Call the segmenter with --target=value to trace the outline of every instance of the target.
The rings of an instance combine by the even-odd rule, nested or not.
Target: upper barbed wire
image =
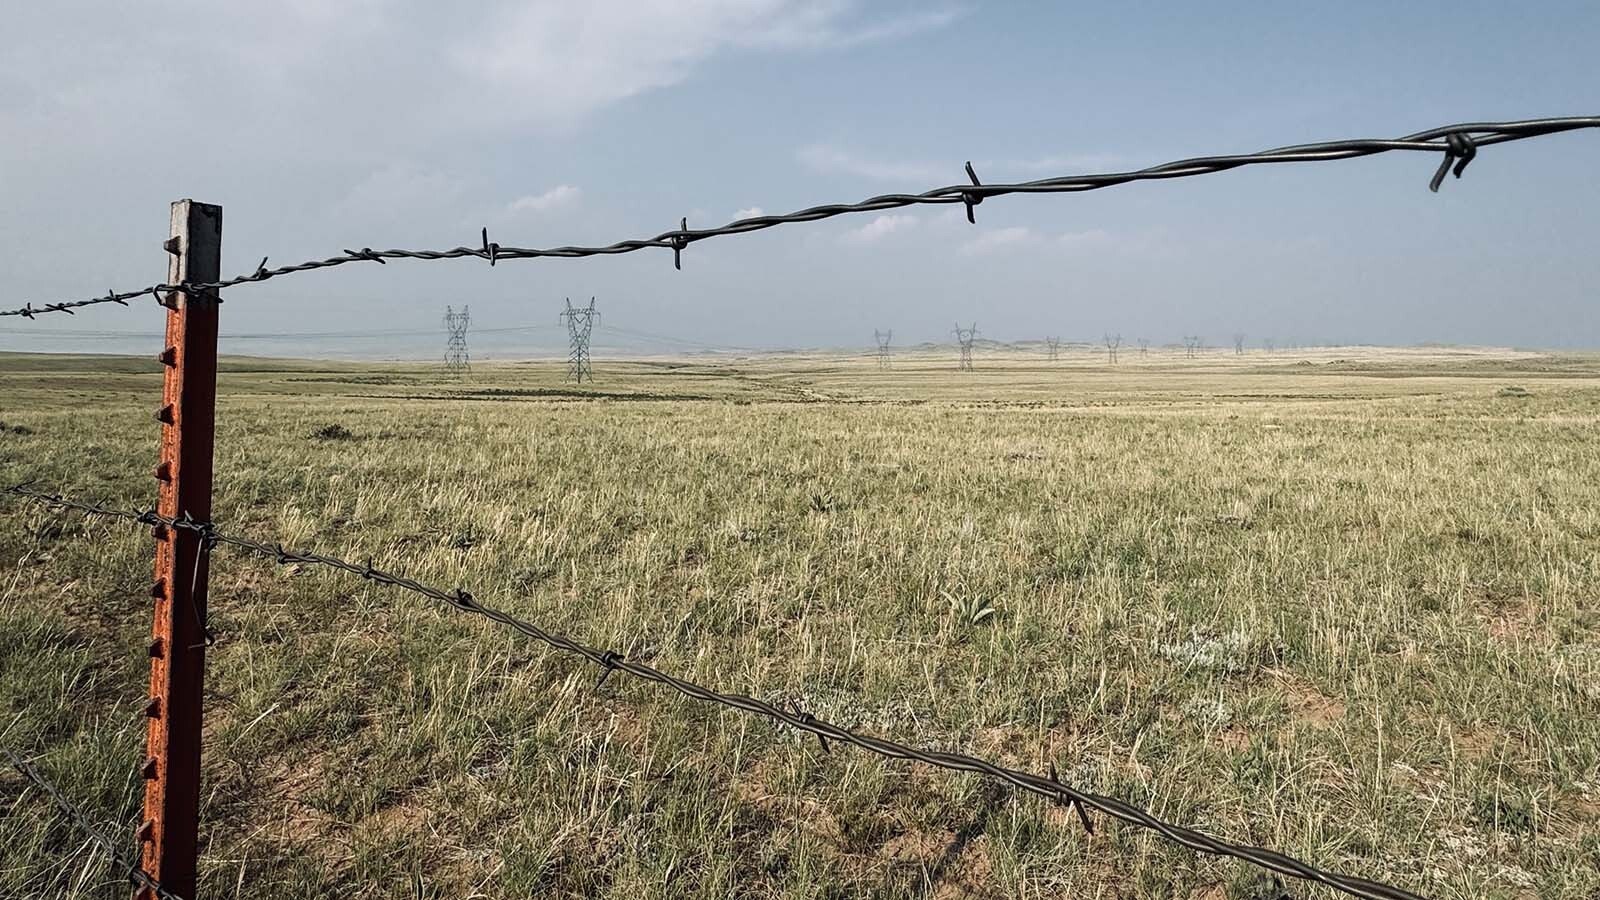
[[[679,228],[647,238],[625,240],[606,245],[521,248],[491,242],[484,228],[479,247],[461,246],[444,250],[345,250],[344,254],[268,269],[265,257],[253,273],[215,282],[176,284],[163,283],[132,291],[110,291],[104,296],[0,310],[0,315],[32,318],[45,313],[74,313],[74,309],[108,303],[120,304],[147,295],[162,301],[162,293],[214,291],[284,275],[364,261],[382,263],[394,259],[436,260],[474,257],[487,260],[492,266],[505,259],[570,258],[624,254],[655,248],[673,250],[675,267],[681,267],[681,252],[691,244],[710,238],[758,231],[786,224],[817,221],[855,213],[889,210],[918,205],[963,204],[969,221],[975,221],[974,208],[988,198],[1016,194],[1068,193],[1095,190],[1136,181],[1187,177],[1222,172],[1249,165],[1350,159],[1395,151],[1440,152],[1444,156],[1428,185],[1435,192],[1451,169],[1458,178],[1483,146],[1580,129],[1600,128],[1600,115],[1457,124],[1435,128],[1394,139],[1357,139],[1294,145],[1249,154],[1193,157],[1128,172],[1062,176],[1017,183],[982,183],[969,161],[965,169],[970,184],[956,184],[915,194],[884,194],[854,203],[818,205],[786,214],[746,217],[715,228],[690,229],[685,218]]]
[[[1326,870],[1274,850],[1215,838],[1186,826],[1175,824],[1122,800],[1077,789],[1060,781],[1053,767],[1048,777],[956,752],[919,748],[850,730],[818,719],[798,706],[790,709],[740,694],[719,691],[682,679],[608,649],[599,649],[484,604],[464,589],[443,589],[363,563],[228,535],[217,530],[213,523],[191,519],[187,514],[174,518],[149,510],[123,510],[36,489],[26,483],[0,489],[0,494],[9,494],[80,513],[194,532],[204,540],[207,553],[213,545],[227,545],[285,565],[292,563],[327,567],[436,600],[459,611],[472,613],[513,629],[556,650],[582,657],[602,669],[599,685],[616,671],[668,687],[689,698],[760,716],[816,736],[826,753],[830,741],[852,745],[886,758],[924,763],[947,770],[985,775],[1047,799],[1074,807],[1087,828],[1091,826],[1086,812],[1089,808],[1155,833],[1193,851],[1237,859],[1280,875],[1317,883],[1365,900],[1423,900],[1419,895],[1376,881]]]

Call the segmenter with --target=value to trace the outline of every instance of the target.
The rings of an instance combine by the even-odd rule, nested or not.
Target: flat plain
[[[214,518],[222,531],[397,569],[707,686],[793,705],[851,729],[1045,772],[1211,833],[1438,898],[1595,898],[1600,884],[1600,356],[1455,349],[1124,353],[1119,365],[1077,346],[1056,364],[1031,349],[981,349],[973,373],[957,373],[949,351],[902,354],[886,372],[869,356],[806,354],[597,361],[595,384],[565,385],[559,362],[495,363],[449,377],[432,365],[225,360],[220,377]],[[202,817],[203,897],[1070,897],[1268,900],[1333,894],[1189,851],[1101,816],[1087,833],[1073,812],[975,777],[877,758],[617,676],[597,687],[593,668],[444,605],[318,568],[277,565],[220,549],[213,565]],[[139,813],[152,540],[146,530],[0,498],[0,744],[26,754],[128,848]],[[0,477],[129,508],[153,502],[160,372],[145,358],[0,355]],[[127,887],[76,831],[14,773],[0,776],[0,896],[123,897]]]

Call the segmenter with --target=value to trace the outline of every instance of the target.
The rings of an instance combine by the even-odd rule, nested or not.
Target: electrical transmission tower
[[[470,365],[467,344],[467,333],[470,322],[468,307],[464,306],[460,313],[456,313],[448,305],[444,321],[447,334],[447,348],[444,359],[445,372],[452,374],[460,374],[470,371]]]
[[[1119,353],[1119,349],[1122,343],[1122,336],[1119,334],[1105,334],[1104,341],[1108,354],[1108,362],[1114,364],[1118,361]]]
[[[1183,338],[1187,358],[1195,358],[1203,344],[1203,339],[1198,336],[1188,335]]]
[[[1059,360],[1059,347],[1061,340],[1059,337],[1052,337],[1048,336],[1044,339],[1047,346],[1048,359],[1053,362]]]
[[[973,371],[972,352],[972,347],[978,332],[975,323],[970,327],[964,329],[957,323],[954,333],[957,339],[960,349],[960,357],[957,371]]]
[[[1246,335],[1242,333],[1234,333],[1233,338],[1234,346],[1236,355],[1243,355]]]
[[[595,306],[595,301],[592,296],[588,307],[573,307],[569,297],[567,301],[567,309],[560,314],[560,318],[565,320],[569,334],[570,344],[567,380],[573,382],[594,381],[590,363],[589,343],[593,325],[601,317]]]
[[[879,370],[888,370],[891,366],[890,344],[892,337],[892,329],[881,332],[875,329],[874,336],[877,348],[877,361]]]
[[[1148,353],[1148,347],[1149,341],[1145,338],[1139,338],[1137,342],[1139,347],[1139,352],[1140,356],[1146,356]]]

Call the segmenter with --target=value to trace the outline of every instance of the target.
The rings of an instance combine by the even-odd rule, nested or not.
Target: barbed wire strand
[[[147,295],[163,301],[162,293],[214,291],[294,273],[365,261],[382,264],[395,259],[436,260],[475,257],[494,265],[501,260],[553,257],[568,258],[623,254],[651,248],[672,249],[675,268],[681,268],[681,252],[691,244],[711,238],[759,231],[781,225],[816,221],[854,213],[889,210],[918,205],[963,204],[969,222],[975,222],[974,208],[986,199],[1013,194],[1071,193],[1100,189],[1137,181],[1168,179],[1217,173],[1257,164],[1329,161],[1362,157],[1394,151],[1432,152],[1444,155],[1428,186],[1435,192],[1452,169],[1458,179],[1481,147],[1561,132],[1600,127],[1600,116],[1452,124],[1394,139],[1357,139],[1295,145],[1249,154],[1194,157],[1128,172],[1063,176],[1017,183],[982,183],[969,161],[965,168],[970,184],[950,185],[915,194],[885,194],[854,203],[818,205],[782,215],[763,215],[738,219],[716,228],[691,229],[683,218],[679,228],[647,238],[631,239],[600,246],[564,246],[540,249],[505,246],[490,241],[485,227],[479,248],[463,246],[444,250],[345,250],[344,254],[269,269],[265,257],[253,273],[215,282],[155,285],[134,291],[108,292],[105,296],[3,310],[0,316],[34,317],[43,313],[62,312],[72,314],[74,309],[108,303],[127,305],[127,301]]]
[[[459,587],[451,592],[373,567],[307,551],[295,551],[218,532],[211,523],[196,521],[186,515],[166,518],[152,510],[118,510],[33,489],[26,483],[2,489],[7,493],[87,515],[123,519],[147,525],[184,529],[199,534],[206,543],[226,545],[274,560],[279,566],[292,563],[322,566],[352,574],[377,584],[395,587],[436,600],[458,610],[473,613],[510,628],[558,650],[583,657],[603,670],[599,683],[618,671],[674,689],[690,698],[765,717],[795,729],[816,735],[826,752],[830,742],[849,744],[887,758],[919,762],[948,770],[985,775],[1030,792],[1074,807],[1081,814],[1089,808],[1150,831],[1193,851],[1237,859],[1281,875],[1314,882],[1365,900],[1422,900],[1418,895],[1376,881],[1327,871],[1273,850],[1217,839],[1187,827],[1170,823],[1119,799],[1078,790],[1049,777],[1007,767],[964,754],[916,748],[881,738],[860,734],[818,719],[800,708],[790,710],[743,695],[715,691],[628,659],[615,651],[598,649],[483,604]]]
[[[139,865],[121,853],[115,842],[93,826],[84,812],[70,801],[29,761],[6,747],[3,752],[9,763],[36,787],[49,797],[58,809],[66,815],[77,829],[81,831],[110,856],[119,869],[124,870],[130,882],[164,900],[183,900],[179,896],[167,889]]]

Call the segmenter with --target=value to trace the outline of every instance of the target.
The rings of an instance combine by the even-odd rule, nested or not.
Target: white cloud
[[[764,210],[759,206],[753,206],[751,207],[743,208],[736,211],[733,216],[733,220],[758,217],[765,214]]]
[[[953,6],[917,11],[869,23],[842,24],[837,21],[852,4],[839,0],[827,0],[802,6],[749,39],[753,46],[817,49],[844,49],[870,43],[907,37],[920,32],[942,28],[952,23],[964,13]]]
[[[504,0],[473,18],[484,22],[480,30],[450,44],[445,56],[457,70],[493,94],[492,107],[501,115],[521,113],[523,117],[565,119],[629,97],[683,82],[704,59],[727,50],[831,50],[902,37],[948,24],[958,16],[954,11],[923,12],[866,20],[855,14],[858,3],[848,0],[806,3],[799,0],[612,0],[579,4],[557,1],[515,3]]]
[[[1105,230],[1096,228],[1077,231],[1072,231],[1061,234],[1057,239],[1063,246],[1074,247],[1101,245],[1110,241],[1112,235]]]
[[[874,179],[906,182],[947,184],[952,183],[963,173],[959,164],[948,167],[925,162],[872,159],[829,144],[814,144],[798,149],[796,159],[806,167],[824,174],[845,174]]]
[[[941,164],[924,160],[878,158],[830,143],[814,143],[796,150],[796,160],[811,170],[825,174],[844,174],[879,180],[914,183],[920,187],[966,183],[961,161]],[[977,160],[972,163],[980,176],[992,175],[988,180],[1020,180],[1019,176],[1033,176],[1041,173],[1078,174],[1115,168],[1122,158],[1111,154],[1085,154],[1004,160]]]
[[[983,232],[977,237],[964,243],[958,250],[964,254],[980,254],[992,252],[1009,247],[1038,243],[1041,239],[1040,235],[1026,226],[1011,226]]]
[[[899,39],[945,26],[959,16],[953,9],[885,11],[861,0],[599,0],[579,4],[555,0],[483,0],[468,17],[449,5],[413,0],[361,0],[251,4],[171,0],[138,6],[91,0],[63,0],[8,9],[7,28],[0,36],[0,133],[29,136],[29,148],[111,145],[127,135],[193,130],[195,108],[225,112],[238,145],[277,159],[346,153],[370,164],[370,148],[379,137],[390,157],[403,156],[409,147],[477,132],[569,127],[594,111],[633,96],[683,83],[714,56],[769,51],[816,53]],[[0,146],[0,165],[20,148]]]
[[[866,224],[845,233],[842,238],[845,242],[860,244],[876,242],[894,233],[916,226],[919,220],[914,215],[898,214],[883,214],[876,217]]]
[[[454,210],[459,202],[470,192],[471,184],[459,176],[399,161],[379,168],[355,184],[332,207],[333,215],[363,220],[440,216]]]
[[[576,202],[581,194],[580,189],[572,185],[562,184],[536,195],[527,195],[512,201],[507,207],[509,213],[542,212],[566,206]]]
[[[973,164],[981,172],[991,169],[1002,176],[1007,172],[1077,174],[1114,170],[1124,164],[1126,158],[1118,154],[1102,153],[1055,155],[1031,158],[990,161]]]

